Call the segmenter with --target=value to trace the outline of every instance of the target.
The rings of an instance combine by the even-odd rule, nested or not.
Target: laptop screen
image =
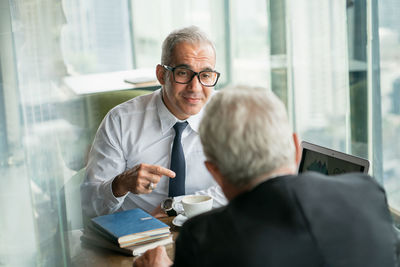
[[[343,173],[354,172],[361,172],[366,173],[368,172],[369,164],[368,160],[357,157],[337,151],[305,142],[302,142],[302,156],[298,171],[299,173],[309,171],[313,171],[322,173],[328,175],[335,175]]]

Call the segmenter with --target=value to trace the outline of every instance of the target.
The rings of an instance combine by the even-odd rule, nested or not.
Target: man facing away
[[[135,266],[236,266],[301,266],[360,267],[395,266],[396,254],[396,242],[384,190],[369,176],[357,173],[334,176],[326,176],[312,172],[296,175],[296,167],[300,157],[300,150],[297,136],[291,133],[284,105],[273,93],[265,90],[240,87],[236,89],[224,90],[216,95],[207,106],[200,128],[200,136],[206,158],[205,165],[221,187],[230,203],[226,206],[192,218],[184,224],[176,241],[175,259],[173,263],[167,256],[164,247],[158,247],[147,252],[135,261]]]
[[[160,204],[165,199],[187,194],[207,194],[213,196],[215,206],[226,205],[226,200],[222,192],[202,163],[205,159],[198,134],[198,129],[203,107],[214,92],[213,88],[218,81],[219,73],[215,71],[216,54],[214,45],[202,31],[194,26],[172,32],[163,42],[161,63],[156,68],[156,76],[163,88],[153,93],[135,98],[119,105],[110,111],[103,120],[98,130],[89,155],[85,180],[81,186],[82,206],[85,215],[91,217],[134,208],[141,208],[157,216],[163,215]],[[173,156],[173,150],[177,151]],[[175,142],[177,135],[179,139]]]

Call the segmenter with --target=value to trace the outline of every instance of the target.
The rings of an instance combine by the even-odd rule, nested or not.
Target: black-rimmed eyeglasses
[[[177,83],[183,84],[187,84],[191,82],[194,77],[197,76],[199,80],[199,81],[202,85],[207,87],[211,87],[215,86],[219,78],[220,74],[219,72],[206,70],[198,72],[194,72],[194,71],[188,68],[182,67],[172,67],[165,65],[161,65],[165,68],[169,70],[173,73],[174,81]]]

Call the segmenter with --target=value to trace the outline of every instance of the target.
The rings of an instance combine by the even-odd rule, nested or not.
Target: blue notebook
[[[119,244],[129,243],[135,240],[143,240],[167,233],[169,233],[169,226],[149,214],[141,209],[137,208],[136,209],[128,210],[111,214],[96,217],[91,219],[92,225],[99,230],[110,237],[110,239]]]

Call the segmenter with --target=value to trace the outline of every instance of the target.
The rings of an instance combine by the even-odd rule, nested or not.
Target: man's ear
[[[156,68],[156,75],[157,79],[161,85],[164,85],[165,83],[165,76],[164,78],[165,72],[165,68],[159,64],[158,64]]]
[[[295,147],[295,155],[296,165],[298,166],[300,162],[301,158],[302,151],[300,146],[300,142],[297,134],[295,133],[293,133],[293,139]]]
[[[207,169],[211,174],[214,178],[214,179],[222,189],[223,185],[223,178],[217,166],[213,163],[209,161],[205,161],[204,163]]]

